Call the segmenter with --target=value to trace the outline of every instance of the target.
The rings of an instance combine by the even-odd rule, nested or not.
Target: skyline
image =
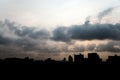
[[[119,37],[120,31],[120,7],[119,0],[105,0],[107,1],[99,0],[90,0],[92,1],[84,0],[35,0],[37,1],[31,0],[0,0],[0,54],[0,58],[13,57],[24,57],[26,56],[37,59],[45,59],[49,57],[56,59],[61,59],[65,56],[80,53],[87,55],[88,52],[97,52],[100,56],[101,57],[105,59],[110,55],[114,55],[116,54],[120,55],[120,35]]]

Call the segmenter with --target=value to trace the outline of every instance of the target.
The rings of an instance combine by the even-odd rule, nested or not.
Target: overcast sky
[[[86,53],[89,52],[98,52],[103,53],[102,55],[104,58],[109,55],[112,54],[112,55],[116,53],[120,55],[120,0],[0,0],[0,58],[13,57],[23,57],[28,56],[37,59],[44,59],[50,57],[57,59],[59,59],[69,55],[73,53],[80,52]]]
[[[95,17],[98,13],[110,7],[115,7],[119,5],[120,1],[118,0],[0,0],[0,19],[2,20],[6,19],[10,19],[11,20],[20,23],[18,24],[33,26],[43,26],[48,27],[59,25],[68,25],[66,26],[73,24],[80,24],[84,22],[86,18],[86,17],[91,16]]]

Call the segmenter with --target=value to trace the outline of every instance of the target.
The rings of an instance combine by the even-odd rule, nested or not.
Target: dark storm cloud
[[[12,42],[14,41],[6,38],[2,38],[4,37],[0,36],[0,44],[5,45],[10,45],[11,41]]]
[[[62,41],[77,40],[96,40],[94,39],[102,40],[106,39],[115,40],[120,40],[120,35],[119,37],[120,31],[120,24],[112,25],[114,24],[86,24],[86,23],[82,25],[76,25],[68,27],[64,27],[63,29],[63,27],[59,27],[53,31],[53,39],[58,41]]]
[[[52,39],[56,41],[69,41],[70,39],[70,37],[68,33],[68,28],[64,27],[60,27],[56,28],[53,32],[53,38]]]

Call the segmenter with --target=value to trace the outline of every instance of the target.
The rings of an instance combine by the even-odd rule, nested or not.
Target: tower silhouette
[[[73,58],[74,57],[70,56],[69,55],[68,60],[71,64],[73,62]]]

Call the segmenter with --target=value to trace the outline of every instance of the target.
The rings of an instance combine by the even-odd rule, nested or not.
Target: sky
[[[98,13],[107,8],[111,7],[115,7],[120,5],[119,2],[119,0],[90,0],[92,1],[86,0],[0,0],[0,10],[1,16],[0,14],[0,19],[4,20],[5,19],[9,19],[13,21],[20,23],[18,24],[33,26],[41,26],[46,27],[48,26],[53,27],[59,25],[66,25],[66,26],[74,24],[80,24],[85,22],[86,17],[91,16],[96,17]]]
[[[104,58],[105,58],[110,55],[118,54],[119,56],[120,52],[120,17],[119,12],[120,14],[120,0],[67,0],[0,0],[0,58],[13,57],[23,57],[28,56],[32,58],[39,59],[45,59],[49,57],[51,57],[55,59],[60,59],[69,55],[81,52],[85,54],[89,52],[99,52],[100,56]]]

